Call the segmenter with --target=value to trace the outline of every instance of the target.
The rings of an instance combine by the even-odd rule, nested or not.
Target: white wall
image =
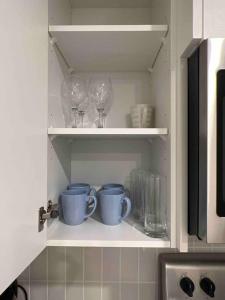
[[[122,8],[126,7],[135,8],[142,7],[146,8],[150,6],[151,2],[151,0],[113,0],[115,1],[107,0],[71,0],[72,7],[75,8],[77,7],[80,8],[90,7],[95,8],[100,8],[104,7],[111,8]]]
[[[204,0],[204,38],[216,37],[220,37],[225,38],[225,16],[224,18],[225,10],[225,1],[223,0]]]
[[[121,140],[117,139],[95,139],[91,140],[81,139],[73,142],[72,154],[71,177],[71,182],[87,182],[93,185],[101,186],[103,184],[110,183],[121,183],[129,186],[129,175],[132,170],[138,167],[147,168],[151,166],[151,145],[145,140],[136,139],[136,140],[125,139]]]
[[[72,11],[72,24],[77,25],[75,24],[82,25],[97,25],[101,24],[108,25],[114,25],[112,24],[120,25],[151,24],[151,8],[74,8]]]

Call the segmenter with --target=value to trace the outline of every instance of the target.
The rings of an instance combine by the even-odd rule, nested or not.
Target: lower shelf
[[[114,226],[107,226],[91,218],[90,218],[82,224],[78,226],[70,226],[66,225],[59,221],[55,221],[49,226],[48,235],[47,246],[83,247],[135,247],[158,248],[170,248],[170,241],[162,239],[157,239],[149,237],[139,231],[132,226],[125,222],[121,223],[120,225]]]

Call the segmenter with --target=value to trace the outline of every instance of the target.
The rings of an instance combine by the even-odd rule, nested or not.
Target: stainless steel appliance
[[[225,39],[220,39],[216,38],[203,41],[199,48],[193,54],[188,61],[188,226],[189,234],[196,235],[201,239],[205,239],[209,243],[225,243]]]
[[[159,259],[160,268],[159,275],[159,300],[185,300],[189,299],[198,300],[202,300],[211,299],[220,300],[225,298],[225,286],[224,282],[225,276],[225,254],[219,253],[214,254],[212,253],[173,253],[168,254],[160,254]]]

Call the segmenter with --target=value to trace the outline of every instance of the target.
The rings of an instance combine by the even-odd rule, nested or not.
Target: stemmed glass
[[[61,90],[61,97],[62,97],[61,101],[63,114],[65,125],[67,127],[71,127],[71,121],[72,123],[71,116],[71,108],[72,104],[70,95],[69,91],[68,82],[68,78],[66,77],[62,83]]]
[[[87,98],[87,86],[86,81],[82,79],[82,78],[75,74],[71,74],[67,82],[67,88],[68,96],[71,100],[70,102],[72,107],[72,111],[73,119],[72,126],[73,128],[77,128],[78,127],[78,123],[79,107]],[[82,118],[83,120],[83,115]]]
[[[112,98],[112,84],[110,79],[108,78],[100,78],[96,79],[91,79],[89,83],[89,92],[88,92],[90,100],[94,101],[96,108],[98,112],[98,128],[102,128],[105,127],[105,118],[111,106]]]
[[[80,104],[78,108],[78,112],[80,121],[80,127],[83,128],[84,126],[84,117],[86,112],[87,112],[90,102],[88,97],[86,97]]]

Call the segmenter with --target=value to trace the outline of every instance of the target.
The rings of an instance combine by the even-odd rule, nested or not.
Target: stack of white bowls
[[[151,105],[147,104],[138,104],[131,107],[131,115],[132,127],[135,128],[149,128],[154,127],[154,109]]]

